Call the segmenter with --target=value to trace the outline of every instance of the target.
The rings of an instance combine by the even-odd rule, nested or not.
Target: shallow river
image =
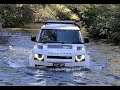
[[[30,36],[32,35],[36,35],[38,32],[39,31],[25,30],[1,30],[0,33],[0,85],[21,86],[34,86],[32,85],[47,86],[93,86],[119,86],[120,84],[120,47],[118,46],[113,46],[109,44],[106,44],[101,41],[96,41],[90,40],[90,43],[86,44],[85,44],[87,49],[90,53],[91,61],[90,66],[91,64],[90,69],[80,68],[47,68],[43,69],[35,68],[30,68],[28,64],[28,61],[29,55],[35,43],[30,40]]]

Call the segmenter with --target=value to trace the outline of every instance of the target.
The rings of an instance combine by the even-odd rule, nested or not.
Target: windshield
[[[40,43],[61,43],[66,44],[64,43],[69,44],[81,44],[82,42],[80,37],[79,30],[55,30],[51,29],[53,30],[42,30],[40,37],[38,41]]]

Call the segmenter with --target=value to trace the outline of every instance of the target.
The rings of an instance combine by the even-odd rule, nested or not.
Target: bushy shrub
[[[11,4],[0,4],[0,10],[1,18],[4,19],[3,27],[16,27],[21,26],[27,23],[33,22],[33,17],[34,19],[33,15],[34,17],[32,9],[30,9],[29,5],[25,5]]]
[[[68,14],[67,13],[57,12],[56,17],[58,17],[59,20],[69,20],[70,18]]]

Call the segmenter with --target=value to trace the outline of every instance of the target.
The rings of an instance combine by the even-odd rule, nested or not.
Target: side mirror
[[[37,42],[36,41],[36,37],[35,36],[31,36],[31,41]]]
[[[84,43],[89,43],[89,39],[88,38],[84,38]]]

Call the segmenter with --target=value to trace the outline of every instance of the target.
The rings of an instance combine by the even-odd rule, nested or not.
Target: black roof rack
[[[46,24],[54,23],[59,24],[57,23],[62,24],[75,24],[75,22],[71,20],[49,20],[44,23]]]
[[[49,21],[42,22],[40,23],[45,23],[45,25],[48,24],[53,24],[51,23],[58,24],[73,24],[79,27],[80,29],[80,27],[75,21],[71,20],[47,20]]]

